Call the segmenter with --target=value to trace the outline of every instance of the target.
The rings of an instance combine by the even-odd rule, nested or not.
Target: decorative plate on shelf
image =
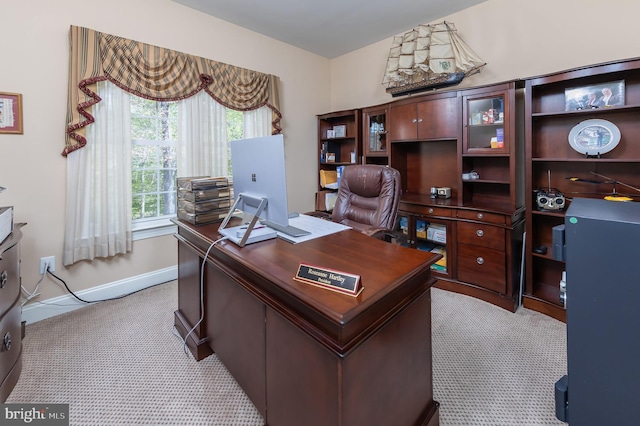
[[[571,147],[578,152],[585,155],[592,156],[607,153],[614,149],[619,143],[621,135],[620,131],[616,125],[608,121],[600,119],[590,119],[582,122],[573,127],[569,133],[568,140]]]

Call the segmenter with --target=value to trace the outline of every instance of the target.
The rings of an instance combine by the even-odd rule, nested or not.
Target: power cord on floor
[[[182,340],[183,344],[183,351],[188,354],[187,347],[187,341],[189,337],[194,331],[201,323],[204,319],[205,312],[204,305],[204,273],[206,262],[209,256],[211,249],[218,243],[229,238],[227,237],[223,237],[219,239],[214,241],[213,241],[206,252],[202,262],[200,274],[200,305],[201,315],[199,319],[196,323],[187,333],[184,337],[179,334],[174,326],[173,334]]]
[[[72,295],[76,299],[81,302],[89,304],[121,299],[147,289],[164,284],[164,282],[156,284],[122,295],[110,298],[95,300],[91,300],[91,301],[83,299],[77,295],[70,289],[65,281],[49,270],[49,264],[45,265],[45,270],[36,284],[33,291],[29,292],[22,284],[21,289],[26,296],[21,305],[23,306],[35,298],[39,296],[38,289],[44,278],[48,274],[63,284],[68,293]],[[47,304],[49,303],[37,301],[38,303]],[[58,305],[53,303],[50,305]],[[71,306],[70,304],[65,306]]]
[[[102,302],[116,300],[124,298],[150,288],[160,285],[165,283],[160,283],[156,284],[122,295],[109,298],[95,300],[91,300],[91,301],[83,299],[78,296],[70,289],[65,281],[47,269],[46,273],[50,275],[57,280],[62,283],[66,290],[70,294],[79,301],[85,303],[89,304]]]

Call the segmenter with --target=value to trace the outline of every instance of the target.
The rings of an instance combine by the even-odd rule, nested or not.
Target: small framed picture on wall
[[[22,102],[22,95],[17,93],[0,92],[0,134],[23,134]]]

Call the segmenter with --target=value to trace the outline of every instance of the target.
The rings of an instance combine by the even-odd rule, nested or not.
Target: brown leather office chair
[[[337,199],[332,214],[331,219],[335,222],[341,223],[368,235],[382,239],[389,240],[396,236],[392,232],[396,219],[401,192],[401,181],[400,174],[397,170],[390,167],[379,165],[351,165],[345,167],[342,174]]]

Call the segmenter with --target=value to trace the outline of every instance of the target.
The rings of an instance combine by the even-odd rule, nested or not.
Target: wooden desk
[[[438,403],[433,400],[432,371],[430,288],[433,284],[429,266],[439,258],[435,255],[394,245],[349,230],[296,245],[277,239],[249,245],[241,248],[228,241],[219,242],[211,251],[207,259],[203,289],[204,318],[187,340],[191,352],[199,360],[215,352],[270,425],[341,425],[439,425]],[[211,243],[218,238],[217,224],[196,226],[176,219],[179,262],[179,304],[174,323],[183,337],[200,320],[200,265]],[[294,281],[294,276],[301,262],[359,275],[364,289],[357,298]]]

